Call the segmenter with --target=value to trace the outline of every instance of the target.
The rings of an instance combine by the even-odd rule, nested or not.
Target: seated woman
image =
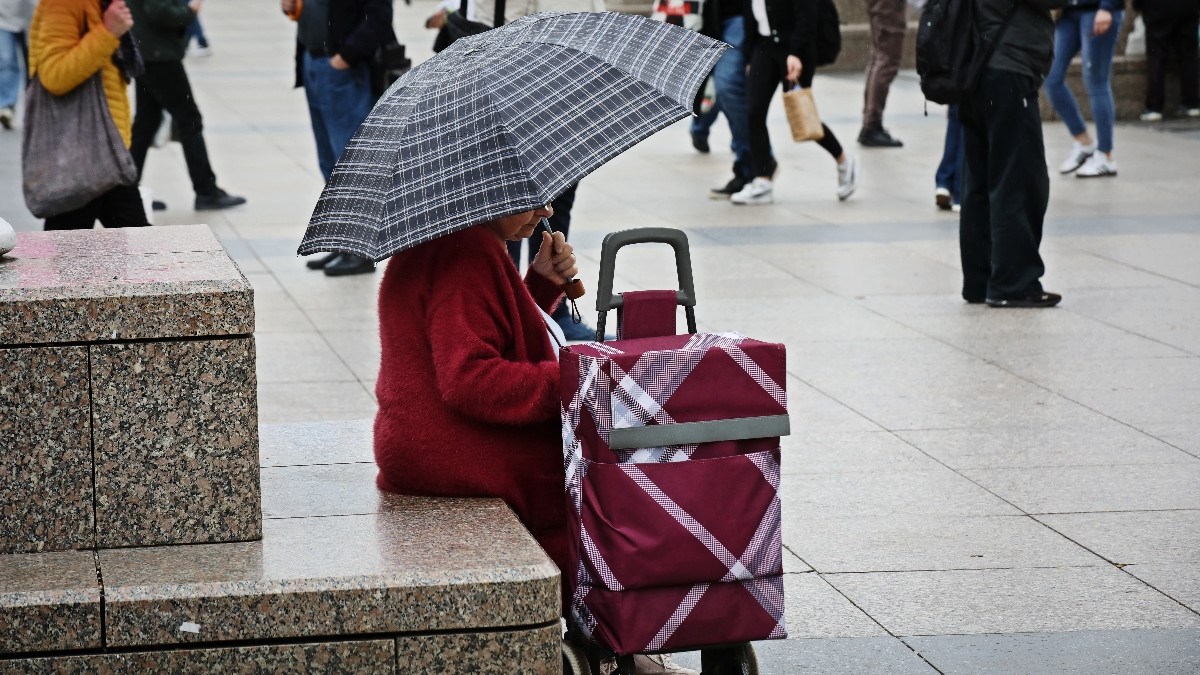
[[[544,242],[523,281],[507,253],[506,242],[530,237],[541,219],[554,213],[549,206],[473,226],[399,253],[388,263],[380,291],[381,367],[376,389],[379,406],[374,428],[378,486],[386,491],[415,495],[503,498],[560,568],[566,569],[567,527],[559,409],[558,343],[563,342],[556,323],[547,315],[563,297],[562,286],[578,273],[572,248],[559,233],[541,233]]]

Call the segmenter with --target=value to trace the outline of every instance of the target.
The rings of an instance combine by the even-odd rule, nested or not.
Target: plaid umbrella
[[[655,132],[690,114],[696,91],[727,45],[678,27],[640,17],[614,13],[542,13],[460,41],[404,75],[384,94],[347,146],[318,201],[298,253],[304,255],[325,251],[349,252],[375,260],[478,223],[542,206],[593,170]]]

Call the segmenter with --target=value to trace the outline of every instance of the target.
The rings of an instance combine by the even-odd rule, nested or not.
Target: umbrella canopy
[[[655,132],[690,114],[697,90],[727,45],[678,27],[640,17],[614,13],[542,13],[461,40],[401,77],[381,98],[347,146],[318,201],[298,253],[302,255],[325,251],[348,252],[376,260],[477,223],[542,206],[593,170]]]

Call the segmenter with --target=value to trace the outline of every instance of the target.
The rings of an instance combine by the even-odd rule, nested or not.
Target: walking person
[[[703,7],[704,17],[702,33],[730,44],[732,48],[726,51],[713,69],[712,76],[716,91],[715,109],[719,109],[729,124],[734,162],[732,167],[733,177],[723,185],[712,188],[708,195],[713,199],[729,199],[744,188],[755,177],[751,153],[747,100],[746,43],[747,39],[746,22],[741,3],[736,0],[709,0]],[[776,166],[768,140],[766,151],[769,166]]]
[[[200,57],[206,57],[211,56],[212,52],[206,35],[204,31],[198,15],[194,19],[185,30],[185,37],[186,53],[189,56]],[[179,0],[182,2],[186,4],[186,0]]]
[[[23,60],[27,64],[29,59],[25,49],[25,35],[33,12],[34,0],[0,0],[0,128],[12,130],[16,115],[15,110],[18,97],[26,82],[21,66]]]
[[[767,116],[771,100],[782,83],[797,82],[804,88],[810,87],[816,70],[816,28],[819,9],[819,0],[785,0],[769,3],[765,0],[751,0],[745,18],[747,30],[746,47],[750,62],[747,89],[749,138],[754,177],[742,190],[731,196],[731,202],[740,205],[773,203],[773,178],[778,165],[772,156],[767,121]],[[855,191],[859,173],[857,160],[846,152],[828,126],[822,123],[824,135],[817,143],[837,161],[837,198],[844,201]]]
[[[164,111],[168,112],[176,126],[194,193],[194,207],[195,211],[225,209],[246,203],[246,198],[229,194],[218,186],[215,174],[211,166],[203,133],[203,120],[191,88],[183,62],[186,49],[185,30],[200,12],[204,0],[191,0],[186,4],[173,0],[127,0],[135,21],[133,33],[143,54],[145,72],[136,79],[136,112],[132,132],[131,150],[141,178],[148,152],[162,123]]]
[[[296,87],[304,87],[316,144],[319,168],[324,179],[328,180],[337,161],[355,132],[370,112],[375,100],[370,83],[370,60],[377,49],[395,38],[392,29],[392,4],[390,0],[304,0],[297,21],[296,66]],[[326,255],[307,262],[309,269],[322,269],[327,276],[342,276],[374,272],[375,262],[352,253]],[[281,0],[281,11],[290,16],[296,15],[298,0]]]
[[[947,111],[947,121],[942,158],[935,174],[935,204],[939,210],[960,212],[963,157],[963,133],[957,104],[950,104]]]
[[[1058,294],[1045,292],[1039,282],[1045,271],[1039,250],[1050,189],[1038,102],[1038,89],[1054,58],[1054,24],[1049,11],[1062,6],[1066,0],[1021,0],[1014,5],[1011,0],[980,0],[974,22],[982,44],[989,44],[1000,30],[1004,31],[974,91],[959,106],[964,146],[964,190],[960,220],[960,250],[963,272],[962,297],[969,303],[986,303],[992,307],[1052,307],[1062,299]]]
[[[1165,78],[1168,61],[1173,62],[1179,74],[1182,113],[1189,117],[1200,117],[1200,35],[1200,3],[1196,0],[1134,0],[1133,7],[1141,12],[1145,25],[1146,39],[1146,86],[1145,109],[1141,116],[1141,121],[1154,122],[1162,120],[1165,106]]]
[[[129,32],[134,23],[133,16],[123,0],[39,0],[30,27],[29,65],[31,77],[36,77],[50,94],[60,96],[72,91],[100,73],[107,110],[123,141],[128,145],[131,137],[131,115],[126,90],[131,79],[140,74],[141,58]],[[79,208],[49,217],[45,222],[45,230],[91,229],[98,219],[105,228],[149,225],[137,185],[118,185]]]
[[[1111,83],[1111,70],[1116,48],[1119,29],[1124,13],[1123,0],[1070,0],[1057,22],[1054,33],[1053,64],[1045,83],[1046,95],[1074,139],[1071,151],[1058,169],[1063,175],[1074,172],[1078,178],[1117,176],[1117,164],[1113,157],[1113,134],[1115,107]],[[1077,103],[1065,80],[1071,61],[1078,54],[1082,54],[1082,73],[1096,130],[1095,139],[1090,135]]]
[[[903,143],[888,132],[883,126],[883,115],[891,85],[898,73],[903,52],[904,37],[906,29],[906,0],[867,0],[870,30],[870,44],[864,91],[863,121],[858,140],[860,145],[879,148],[902,147]]]

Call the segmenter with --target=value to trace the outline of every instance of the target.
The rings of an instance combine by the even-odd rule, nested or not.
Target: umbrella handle
[[[566,294],[566,297],[570,300],[575,300],[585,295],[586,290],[581,280],[577,279],[570,279],[562,287]],[[548,219],[542,218],[539,224],[545,231],[553,234],[554,232],[549,224]]]

